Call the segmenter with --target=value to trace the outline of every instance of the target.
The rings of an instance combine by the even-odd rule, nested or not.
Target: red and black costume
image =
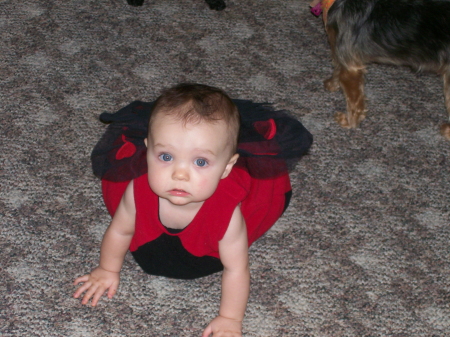
[[[302,124],[284,112],[274,110],[269,106],[248,101],[234,100],[241,114],[241,126],[238,147],[239,159],[227,178],[221,180],[214,194],[204,202],[200,210],[189,225],[181,231],[175,231],[164,226],[159,219],[159,197],[152,191],[147,178],[146,149],[143,141],[147,136],[147,125],[153,103],[135,102],[113,114],[102,114],[100,120],[111,123],[92,153],[94,173],[102,179],[103,196],[109,212],[113,215],[129,182],[133,179],[136,211],[135,233],[130,245],[130,250],[135,259],[146,273],[176,278],[194,278],[204,276],[222,270],[218,247],[228,227],[234,209],[239,205],[247,226],[249,246],[268,230],[277,220],[288,206],[291,194],[291,189],[288,172],[288,161],[299,159],[308,149],[312,142],[312,137]]]

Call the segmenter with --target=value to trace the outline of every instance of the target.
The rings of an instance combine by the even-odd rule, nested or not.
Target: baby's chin
[[[160,196],[160,198],[162,198],[166,200],[171,204],[175,206],[188,206],[196,207],[202,204],[206,200],[196,200],[191,198],[175,197]]]

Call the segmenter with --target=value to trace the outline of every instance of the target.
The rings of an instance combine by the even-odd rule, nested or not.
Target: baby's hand
[[[220,316],[216,316],[218,317],[214,318],[204,331],[202,337],[208,337],[211,335],[214,337],[242,337],[242,323],[243,322]]]
[[[91,306],[96,306],[101,296],[108,290],[107,297],[112,298],[116,292],[119,284],[119,273],[113,272],[108,271],[101,268],[102,267],[98,267],[92,271],[91,274],[85,275],[78,278],[74,281],[74,285],[79,285],[77,284],[83,283],[73,295],[74,298],[79,298],[82,293],[86,291],[84,295],[81,303],[86,305],[91,298],[92,298]]]

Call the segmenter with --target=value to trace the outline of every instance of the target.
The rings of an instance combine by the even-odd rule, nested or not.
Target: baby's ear
[[[230,159],[225,169],[221,178],[222,179],[226,178],[229,174],[231,171],[233,167],[236,163],[239,157],[239,154],[235,153]]]
[[[147,142],[148,138],[145,138],[144,141],[146,148],[147,146],[148,143]]]

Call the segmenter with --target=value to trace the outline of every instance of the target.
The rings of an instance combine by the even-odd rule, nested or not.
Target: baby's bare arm
[[[126,252],[128,251],[131,240],[134,234],[135,216],[135,207],[134,200],[133,183],[131,182],[128,186],[114,216],[112,221],[105,234],[102,242],[99,267],[110,272],[120,272]]]
[[[219,249],[221,261],[224,266],[222,278],[222,294],[219,315],[209,325],[203,333],[203,337],[207,337],[212,333],[214,337],[227,336],[242,336],[242,322],[245,312],[249,295],[250,285],[250,276],[248,262],[248,247],[247,232],[244,219],[238,206],[234,212],[228,230],[219,244]]]
[[[128,249],[134,233],[135,210],[132,181],[128,186],[120,203],[112,221],[105,233],[102,241],[99,266],[89,274],[79,277],[74,282],[75,285],[83,283],[73,295],[76,299],[84,292],[86,292],[83,297],[82,304],[87,304],[92,297],[92,305],[95,306],[102,295],[108,289],[108,297],[111,298],[117,290],[119,283],[119,275],[125,255]]]

